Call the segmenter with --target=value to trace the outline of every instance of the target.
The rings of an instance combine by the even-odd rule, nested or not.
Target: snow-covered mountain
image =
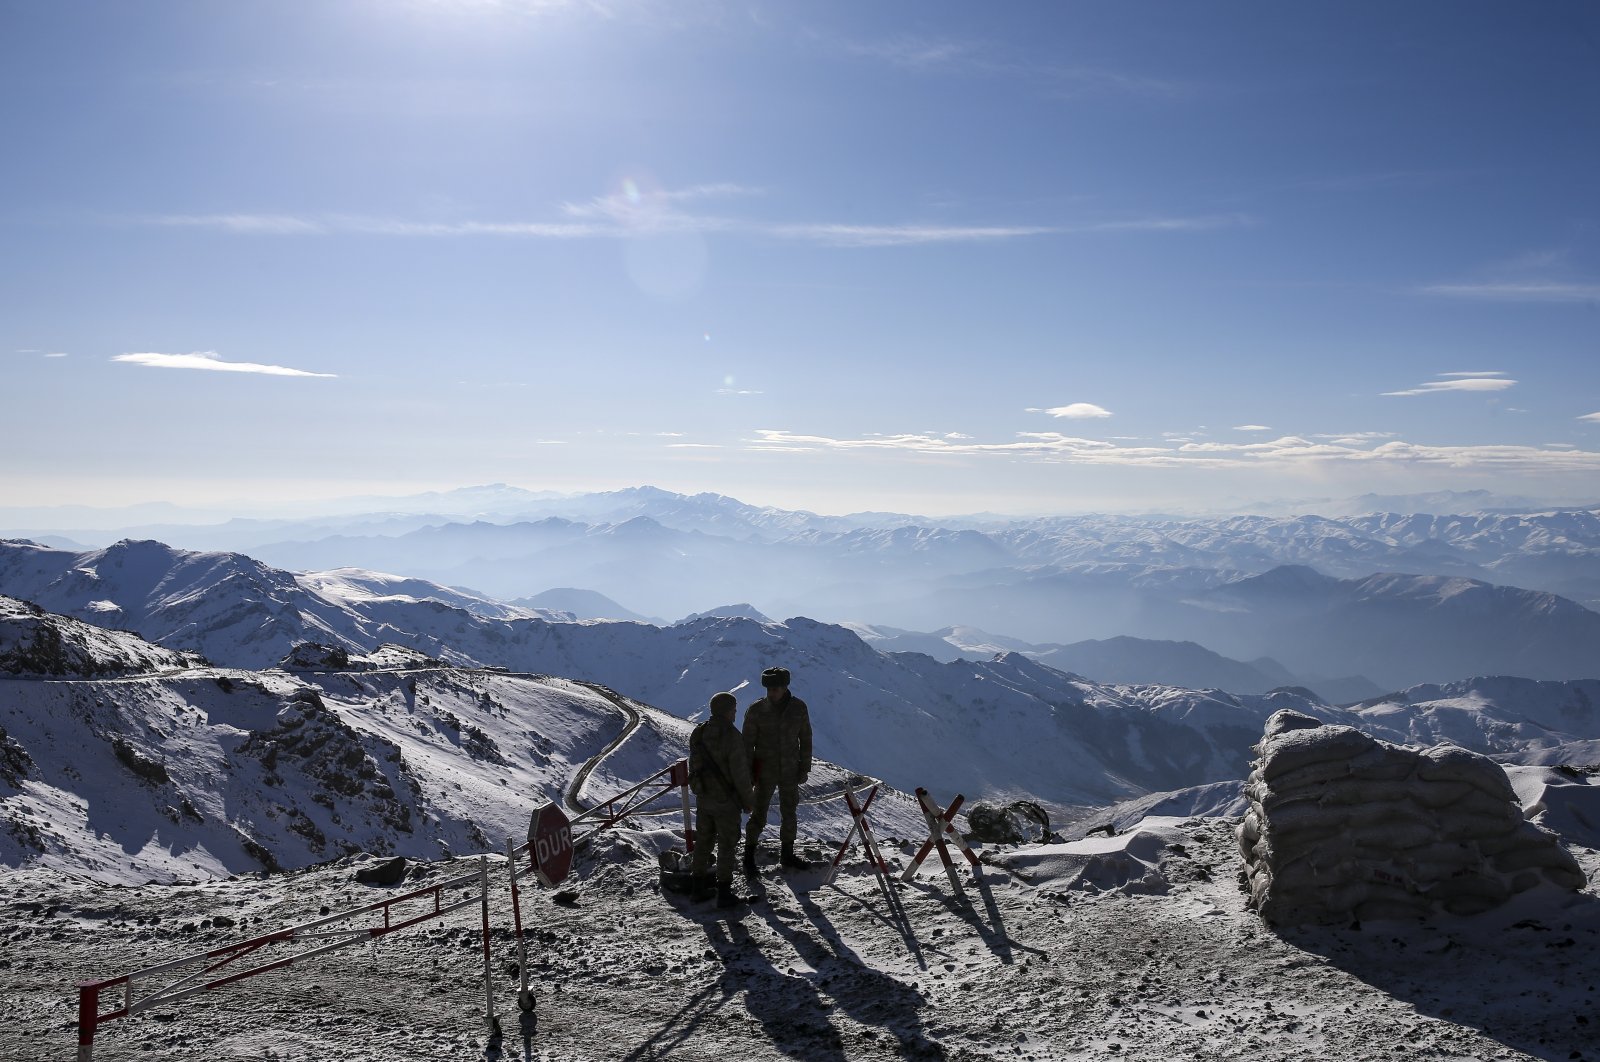
[[[114,630],[47,612],[35,604],[0,595],[0,674],[23,674],[42,677],[51,676],[92,677],[177,670],[205,663],[197,655],[172,651],[156,646],[129,632]]]
[[[664,629],[642,624],[488,620],[457,609],[467,632],[500,631],[503,666],[562,678],[452,668],[398,647],[333,668],[311,661],[290,672],[201,669],[194,661],[16,603],[33,625],[0,625],[10,639],[0,651],[18,677],[2,680],[11,795],[3,797],[16,859],[44,849],[104,870],[121,850],[145,873],[164,867],[238,868],[240,858],[295,866],[355,849],[416,853],[483,843],[473,829],[512,830],[527,804],[506,794],[548,792],[604,747],[625,721],[614,690],[649,721],[648,730],[595,775],[618,791],[681,755],[689,723],[716,690],[733,687],[748,704],[761,668],[779,662],[794,671],[794,690],[810,704],[818,756],[910,791],[919,785],[976,799],[1015,796],[1078,807],[1243,777],[1266,717],[1285,706],[1399,742],[1450,741],[1507,758],[1540,757],[1600,739],[1600,682],[1548,683],[1494,679],[1414,690],[1349,710],[1329,707],[1307,691],[1283,690],[1262,696],[1090,682],[1009,652],[985,663],[876,652],[848,629],[797,618],[783,624],[720,617]],[[40,644],[39,624],[54,626],[54,655],[85,676],[126,669],[142,659],[169,673],[44,682],[24,647]],[[77,840],[40,841],[51,830]],[[98,780],[120,779],[107,797]]]
[[[1038,645],[992,634],[973,627],[947,627],[935,632],[917,632],[860,624],[846,624],[872,646],[883,652],[920,652],[945,662],[957,659],[984,660],[1005,652],[1018,652],[1053,667],[1107,683],[1172,685],[1190,688],[1216,688],[1242,693],[1261,693],[1286,685],[1314,685],[1290,673],[1275,661],[1265,658],[1249,663],[1226,658],[1193,642],[1162,641],[1124,636],[1059,645]],[[1337,697],[1318,690],[1329,703],[1346,703],[1383,693],[1367,681],[1357,696]],[[1340,683],[1340,693],[1349,687]]]
[[[1014,570],[1001,577],[949,579],[938,589],[913,598],[860,603],[856,608],[886,624],[921,630],[949,624],[971,625],[1039,643],[1069,643],[1130,633],[1146,639],[1193,642],[1234,659],[1272,658],[1299,676],[1363,675],[1387,689],[1481,673],[1519,674],[1540,678],[1592,677],[1600,660],[1600,614],[1556,595],[1452,577],[1384,574],[1341,580],[1305,566],[1284,566],[1257,576],[1227,580],[1197,579],[1198,569],[1130,572],[1095,568]]]
[[[1060,645],[1122,637],[1197,643],[1206,649],[1241,661],[1272,657],[1297,676],[1364,676],[1388,688],[1488,671],[1552,678],[1587,677],[1600,653],[1600,614],[1558,596],[1456,576],[1378,574],[1343,580],[1306,566],[1281,566],[1254,577],[1215,568],[1096,562],[1072,566],[1004,567],[964,572],[972,532],[921,535],[905,529],[889,536],[899,547],[862,551],[867,534],[834,538],[840,552],[811,552],[797,543],[818,541],[814,534],[771,546],[679,532],[640,518],[629,524],[598,529],[566,524],[533,532],[554,534],[564,541],[529,558],[516,555],[531,524],[498,528],[473,559],[429,573],[453,585],[498,585],[508,577],[548,583],[576,574],[602,592],[666,604],[680,602],[690,587],[701,603],[676,614],[699,614],[709,601],[745,601],[765,615],[807,615],[918,630],[971,625],[1034,644]],[[436,533],[473,540],[468,524]],[[493,541],[506,543],[507,556],[496,556]]]
[[[496,624],[535,618],[562,619],[561,614],[509,605],[422,581],[346,569],[296,576],[239,554],[181,552],[157,542],[120,542],[100,550],[76,553],[15,541],[0,541],[0,591],[78,619],[134,631],[148,640],[170,648],[194,652],[228,666],[255,668],[275,664],[299,641],[327,642],[361,653],[389,641],[403,642],[433,655],[455,660],[444,640],[465,629],[492,630]]]
[[[443,854],[502,848],[506,837],[525,834],[529,810],[546,799],[581,805],[620,792],[685,755],[689,722],[590,683],[449,667],[392,647],[372,658],[353,658],[341,671],[246,671],[206,667],[138,640],[0,598],[0,857],[0,868],[38,863],[113,881],[140,881],[301,867],[358,852],[435,858]],[[921,820],[905,794],[889,794],[882,803],[882,822],[904,832]],[[813,787],[836,793],[847,773],[821,762],[813,771]],[[46,658],[31,652],[43,627],[58,650]],[[162,671],[133,671],[141,660]]]
[[[514,605],[550,612],[565,613],[576,619],[598,619],[621,620],[661,624],[661,621],[636,613],[598,592],[579,588],[563,587],[549,590],[510,602]]]
[[[170,649],[199,652],[218,665],[258,669],[276,662],[296,643],[315,640],[359,655],[393,642],[442,661],[597,681],[686,718],[697,716],[715,691],[733,689],[752,701],[755,676],[773,663],[789,666],[818,723],[818,753],[911,789],[935,776],[974,792],[1019,791],[1061,804],[1099,804],[1135,794],[1240,776],[1263,719],[1279,706],[1324,715],[1335,710],[1309,691],[1254,696],[1087,681],[1009,650],[982,661],[879,652],[848,628],[798,617],[778,624],[738,616],[701,618],[667,628],[628,622],[562,622],[517,615],[473,596],[433,587],[444,600],[418,599],[400,591],[431,592],[429,586],[348,572],[295,577],[235,555],[188,554],[151,543],[126,543],[84,555],[7,542],[0,545],[0,588],[82,620],[127,626]],[[1383,648],[1389,638],[1405,651],[1404,622],[1435,626],[1462,638],[1459,674],[1540,641],[1561,650],[1569,611],[1578,625],[1600,617],[1553,598],[1545,612],[1520,613],[1504,644],[1494,642],[1501,589],[1455,580],[1399,580],[1400,594],[1378,579],[1377,601],[1398,611],[1374,609],[1355,585],[1302,569],[1287,570],[1223,587],[1206,601],[1220,617],[1256,621],[1264,638],[1296,621],[1330,638],[1328,601],[1342,602],[1353,618],[1344,626]],[[886,733],[921,735],[914,761],[881,756]],[[1445,625],[1452,607],[1482,625],[1480,637],[1467,641],[1470,624]]]

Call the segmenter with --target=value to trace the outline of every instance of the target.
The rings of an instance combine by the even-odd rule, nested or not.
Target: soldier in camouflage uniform
[[[781,858],[782,866],[803,869],[809,865],[795,853],[799,785],[806,781],[812,764],[812,732],[806,703],[789,692],[790,672],[782,667],[767,668],[760,677],[767,694],[745,711],[743,734],[755,785],[754,806],[746,828],[743,867],[746,875],[757,875],[755,857],[774,791],[779,795]]]
[[[734,721],[738,702],[732,693],[722,692],[710,698],[710,718],[691,733],[689,765],[690,786],[697,798],[696,840],[691,868],[696,888],[694,899],[703,900],[711,896],[711,876],[708,872],[712,850],[716,851],[715,886],[718,907],[731,907],[740,901],[731,891],[741,824],[740,813],[752,810],[751,774],[744,741]]]

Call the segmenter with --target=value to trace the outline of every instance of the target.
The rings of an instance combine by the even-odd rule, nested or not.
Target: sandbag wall
[[[1487,758],[1451,745],[1421,751],[1385,743],[1346,726],[1328,725],[1286,709],[1269,718],[1246,789],[1250,807],[1239,829],[1252,906],[1268,921],[1280,925],[1423,916],[1436,911],[1467,915],[1485,911],[1544,881],[1575,891],[1587,883],[1581,868],[1555,835],[1526,820],[1503,769]]]

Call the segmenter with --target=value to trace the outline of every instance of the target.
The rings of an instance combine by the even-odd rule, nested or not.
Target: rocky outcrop
[[[1042,843],[1051,838],[1049,816],[1037,803],[1030,801],[1017,801],[1004,805],[976,803],[966,813],[970,838],[986,844],[1007,844]]]
[[[112,630],[48,612],[29,601],[0,596],[0,674],[57,677],[100,677],[178,669],[203,663],[199,657],[158,647],[129,632]]]

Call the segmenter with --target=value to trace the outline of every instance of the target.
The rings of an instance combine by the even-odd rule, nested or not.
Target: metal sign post
[[[695,837],[691,819],[688,760],[679,760],[670,767],[669,785],[680,788],[684,826],[683,831],[686,853],[693,853],[695,846]]]
[[[558,805],[548,802],[533,813],[528,832],[528,849],[533,868],[539,880],[548,887],[553,887],[565,879],[570,872],[574,853],[570,820]]]
[[[479,856],[482,948],[486,1010],[485,1015],[487,1044],[485,1050],[485,1057],[488,1062],[494,1062],[500,1057],[501,1041],[501,1029],[494,1010],[494,1000],[489,923],[489,880],[487,856]]]

